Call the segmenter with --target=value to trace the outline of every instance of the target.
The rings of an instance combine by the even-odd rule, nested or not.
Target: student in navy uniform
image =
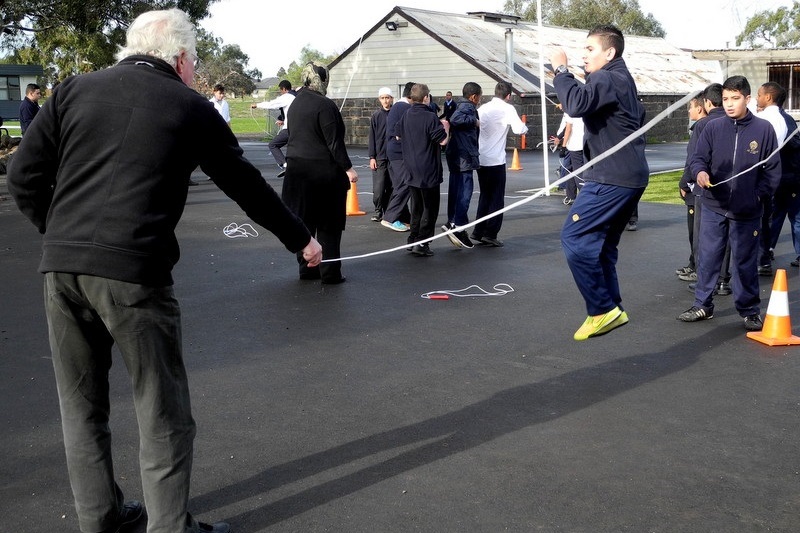
[[[448,121],[456,109],[457,105],[452,96],[453,96],[451,91],[447,91],[445,97],[442,113],[439,117]]]
[[[771,250],[775,249],[785,218],[789,218],[793,247],[797,258],[790,263],[794,267],[800,266],[800,135],[794,135],[780,151],[781,165],[782,169],[781,180],[773,198],[772,226],[771,231]],[[796,121],[783,109],[786,97],[786,90],[775,82],[767,82],[761,87],[772,92],[780,113],[787,125],[787,137],[797,129]]]
[[[31,123],[38,113],[40,109],[38,102],[41,97],[41,90],[39,85],[35,84],[28,84],[26,88],[26,96],[22,101],[19,108],[19,114],[21,133],[24,134]]]
[[[387,117],[386,127],[387,143],[386,148],[389,161],[389,173],[393,190],[388,204],[383,216],[382,225],[392,230],[400,232],[410,231],[406,222],[410,218],[408,206],[410,195],[407,183],[408,174],[405,165],[401,146],[397,138],[396,126],[400,119],[411,106],[408,99],[414,82],[407,82],[404,87],[402,97],[394,103]]]
[[[482,96],[482,87],[474,82],[467,82],[462,89],[463,97],[449,121],[451,138],[446,152],[449,175],[447,207],[447,223],[441,227],[444,232],[469,223],[468,211],[474,188],[473,171],[478,171],[480,164],[478,141],[480,125],[477,108]],[[461,230],[447,235],[453,245],[460,248],[474,248],[466,230]]]
[[[690,137],[687,146],[687,156],[683,174],[679,182],[679,192],[687,208],[687,219],[690,253],[687,266],[676,269],[676,275],[688,277],[693,276],[688,281],[696,280],[693,238],[694,230],[695,196],[693,192],[694,182],[688,167],[689,159],[695,148],[698,134],[697,127],[701,120],[707,117],[704,102],[703,93],[701,93],[691,100],[687,106],[688,114],[691,123],[689,127]]]
[[[620,238],[648,182],[649,170],[644,152],[645,142],[644,135],[635,138],[610,157],[597,163],[583,174],[585,184],[572,205],[562,230],[561,240],[570,269],[586,304],[588,317],[572,337],[579,341],[604,334],[628,322],[628,316],[621,306],[621,297],[616,270]],[[620,143],[644,124],[645,110],[639,99],[635,83],[623,59],[624,39],[620,30],[613,26],[601,25],[591,30],[587,37],[583,62],[587,75],[585,84],[580,84],[568,70],[566,53],[560,48],[551,53],[551,62],[555,71],[554,85],[565,112],[572,117],[582,117],[585,128],[585,158],[590,161]]]
[[[700,119],[695,126],[693,133],[694,141],[692,152],[702,131],[710,120],[715,120],[727,116],[722,106],[722,84],[714,83],[706,87],[702,95],[704,107],[708,116]],[[720,270],[715,295],[730,295],[732,291],[730,284],[731,275],[729,267],[730,263],[730,244],[726,249]],[[692,191],[695,195],[694,202],[693,237],[693,248],[696,266],[699,248],[700,224],[702,217],[702,200],[699,189]],[[678,274],[679,279],[690,282],[688,288],[693,294],[696,287],[697,276],[696,272]],[[694,176],[687,176],[687,183],[694,185]],[[691,158],[687,153],[687,167]]]
[[[408,185],[412,196],[411,225],[408,243],[433,237],[440,204],[440,184],[443,180],[443,172],[441,160],[441,147],[448,143],[448,121],[440,121],[430,107],[428,86],[424,84],[414,84],[410,92],[411,108],[403,115],[397,126],[408,173]],[[412,253],[419,256],[433,256],[429,243],[413,245]]]
[[[394,102],[393,94],[389,87],[383,87],[378,90],[378,99],[381,107],[372,114],[370,121],[370,127],[368,139],[368,152],[373,180],[373,197],[374,213],[370,220],[380,222],[387,207],[393,190],[389,173],[389,163],[386,148],[387,141],[386,134],[386,126],[388,114]]]
[[[703,209],[701,220],[694,305],[676,318],[685,322],[694,322],[713,318],[713,295],[727,243],[730,241],[734,303],[747,331],[759,331],[764,326],[760,314],[760,293],[758,275],[758,258],[763,201],[772,197],[781,178],[781,166],[779,157],[768,158],[778,146],[777,137],[771,124],[754,116],[747,108],[750,97],[750,85],[744,76],[732,76],[723,83],[723,107],[727,117],[710,121],[700,135],[695,152],[690,160],[690,169],[696,180],[695,190],[700,192]],[[749,168],[745,174],[733,177]]]

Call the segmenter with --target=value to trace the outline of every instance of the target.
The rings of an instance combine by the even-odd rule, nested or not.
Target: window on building
[[[789,110],[800,110],[800,64],[796,63],[781,63],[779,64],[768,64],[768,79],[782,86],[787,92],[787,100],[783,108]]]
[[[6,101],[10,100],[15,101],[20,101],[20,83],[19,76],[0,76],[0,101]]]

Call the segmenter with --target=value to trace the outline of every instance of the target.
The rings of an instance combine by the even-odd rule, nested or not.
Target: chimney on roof
[[[514,47],[513,36],[513,32],[512,28],[507,28],[505,32],[505,54],[506,64],[509,75],[513,74],[514,70],[514,62],[513,53]]]

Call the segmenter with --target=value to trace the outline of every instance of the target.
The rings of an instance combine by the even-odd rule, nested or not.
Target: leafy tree
[[[292,62],[282,76],[278,74],[281,79],[288,79],[295,88],[301,84],[301,77],[302,71],[307,63],[311,61],[316,61],[326,65],[332,62],[337,57],[337,53],[329,56],[325,56],[320,52],[307,45],[302,48],[299,59]]]
[[[795,0],[791,7],[781,7],[772,12],[766,10],[755,13],[747,22],[744,29],[736,38],[736,45],[740,46],[744,43],[753,48],[759,48],[768,47],[772,48],[793,47],[800,43],[800,31],[798,27],[800,23],[800,2]]]
[[[124,43],[125,32],[130,22],[141,13],[149,10],[176,7],[186,11],[194,21],[207,17],[209,5],[217,0],[1,0],[0,4],[0,49],[6,52],[10,60],[44,65],[49,82],[54,82],[66,76],[106,67],[114,63],[117,47]]]
[[[213,86],[219,83],[225,85],[227,91],[238,97],[243,97],[253,92],[256,88],[253,79],[262,77],[258,70],[245,71],[249,58],[238,45],[226,45],[220,47],[221,41],[204,32],[203,52],[200,48],[200,41],[198,41],[198,56],[200,60],[200,64],[196,72],[195,87],[199,92],[208,94],[212,92]]]
[[[612,24],[619,28],[624,34],[658,37],[665,37],[665,32],[662,26],[650,13],[644,15],[637,0],[542,0],[542,18],[544,23],[559,26],[574,28],[589,29],[599,24]],[[536,21],[536,2],[531,0],[506,0],[504,10],[527,20]]]

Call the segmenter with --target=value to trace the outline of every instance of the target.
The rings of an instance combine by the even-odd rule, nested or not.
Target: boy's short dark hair
[[[689,104],[691,106],[695,106],[704,107],[704,100],[703,95],[702,93],[697,96],[693,98],[692,99]]]
[[[786,99],[786,90],[779,84],[775,82],[771,81],[764,83],[761,87],[763,92],[770,95],[774,103],[779,107],[783,107]]]
[[[474,82],[467,82],[464,86],[462,90],[462,94],[464,98],[468,98],[474,95],[482,95],[482,89],[480,85]]]
[[[587,36],[597,36],[604,50],[611,48],[615,48],[615,54],[614,59],[622,57],[625,47],[623,34],[618,28],[612,25],[598,25],[591,29]]]
[[[702,95],[704,100],[709,100],[714,107],[722,107],[722,85],[718,83],[713,83],[707,86]]]
[[[414,82],[407,82],[404,87],[402,94],[402,97],[407,98],[411,97],[410,96],[412,87],[417,84]]]
[[[213,88],[213,92],[217,92],[217,91],[221,92],[225,92],[225,88],[223,84],[218,84],[220,83],[216,84],[215,84]]]
[[[36,90],[40,90],[40,86],[39,85],[34,83],[31,83],[26,86],[26,95],[30,94],[36,91]]]
[[[290,81],[288,80],[281,80],[278,85],[279,89],[284,89],[288,91],[292,89],[292,85]]]
[[[725,80],[722,86],[723,90],[734,91],[740,92],[743,96],[747,96],[751,95],[751,90],[750,85],[746,77],[739,75],[735,75],[737,76],[732,76]]]
[[[496,84],[494,94],[496,98],[504,99],[512,93],[512,86],[510,82],[501,81]]]
[[[409,97],[412,102],[419,103],[423,103],[425,97],[429,95],[429,87],[425,84],[414,84],[411,89]]]

